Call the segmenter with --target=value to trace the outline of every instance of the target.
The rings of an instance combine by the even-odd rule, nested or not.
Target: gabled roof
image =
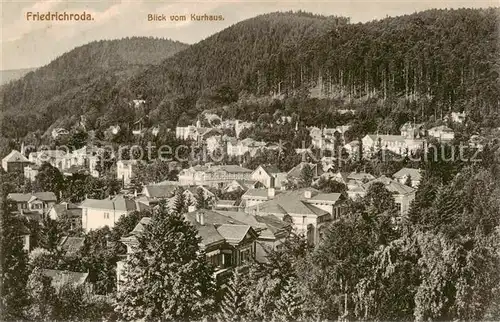
[[[389,192],[397,194],[404,195],[409,194],[415,192],[416,189],[413,188],[400,183],[397,181],[391,179],[384,176],[382,176],[365,184],[365,188],[368,189],[370,185],[376,182],[380,182],[384,184],[385,187]]]
[[[65,211],[67,213],[72,217],[81,217],[82,215],[82,209],[77,206],[79,205],[64,202],[63,203],[57,204],[52,206],[52,208],[58,217],[62,215]]]
[[[317,164],[305,162],[301,162],[289,171],[287,175],[290,177],[299,178],[301,175],[302,169],[307,165],[310,167],[312,167],[313,175],[315,177],[321,175],[319,167],[318,168]]]
[[[210,190],[203,186],[199,185],[197,186],[190,186],[186,187],[185,192],[189,192],[190,193],[194,196],[196,196],[198,192],[199,189],[201,189],[207,194],[210,196],[214,196],[214,195]]]
[[[241,241],[244,239],[248,232],[253,230],[251,226],[249,225],[242,225],[226,224],[222,224],[216,228],[218,232],[226,241],[231,242],[236,242],[236,243]]]
[[[144,194],[145,194],[152,198],[169,198],[173,196],[177,187],[179,186],[174,185],[161,185],[158,184],[154,185],[148,185],[144,186]]]
[[[134,200],[129,199],[119,195],[114,198],[110,199],[105,199],[101,200],[95,199],[85,199],[80,206],[82,208],[89,208],[109,210],[113,210],[124,211],[128,212],[131,211],[140,210],[140,209]],[[147,205],[144,205],[146,208],[147,210]]]
[[[421,179],[421,171],[420,169],[408,168],[403,168],[392,175],[395,178],[401,178],[406,176],[410,176],[412,180],[420,181]]]
[[[31,201],[33,197],[40,200],[47,202],[51,201],[55,202],[57,199],[54,193],[52,192],[37,192],[32,194],[28,193],[24,194],[25,193],[11,193],[6,197],[17,202],[26,202]]]
[[[251,228],[250,226],[233,218],[225,216],[217,212],[209,210],[196,210],[196,211],[184,214],[185,219],[198,229],[199,234],[202,239],[202,244],[205,246],[224,241],[228,239],[232,242],[238,242],[238,239],[242,232],[245,228]],[[198,222],[197,217],[203,215],[203,226]],[[227,226],[241,226],[238,228],[232,228]],[[220,227],[225,227],[220,231],[219,232]]]
[[[263,166],[262,165],[258,167],[254,172],[258,170],[257,169],[261,168],[271,177],[272,177],[276,174],[281,172],[277,167],[273,165],[269,165]]]
[[[283,221],[273,215],[267,215],[261,216],[238,211],[216,211],[225,216],[230,217],[251,226],[254,230],[259,232],[259,238],[275,238],[275,235],[289,230],[291,228],[291,224]]]
[[[67,254],[70,254],[78,252],[84,245],[85,239],[85,237],[75,237],[63,236],[59,244],[59,245],[63,251],[64,250]]]
[[[253,180],[235,180],[232,182],[236,182],[243,190],[247,190],[255,187],[256,185],[259,181]]]
[[[256,214],[273,214],[277,213],[282,214],[298,214],[308,216],[321,216],[329,213],[313,205],[315,202],[324,201],[330,201],[334,202],[340,198],[340,194],[321,194],[318,190],[311,188],[303,188],[298,190],[288,191],[284,191],[280,194],[276,195],[275,198],[247,208],[247,211],[253,212],[251,211],[259,212]],[[306,191],[310,193],[311,197],[309,198],[306,197]],[[321,198],[315,200],[315,197]]]
[[[2,159],[2,161],[9,162],[29,162],[29,160],[22,154],[18,151],[16,150],[12,150],[7,156]]]
[[[147,225],[149,225],[151,221],[151,218],[149,217],[143,217],[139,222],[134,228],[130,234],[136,236],[140,235],[145,232],[144,231]]]
[[[67,283],[73,286],[79,286],[83,284],[86,280],[89,274],[90,273],[84,273],[61,270],[42,269],[42,274],[52,279],[51,283],[53,287],[58,288],[63,285]]]
[[[268,197],[268,189],[260,189],[253,188],[249,189],[243,194],[241,198],[244,199],[252,199],[256,198],[261,199],[267,199]],[[278,190],[275,190],[275,195],[280,193],[282,191]]]

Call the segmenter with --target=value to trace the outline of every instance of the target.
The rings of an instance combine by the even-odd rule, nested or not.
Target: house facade
[[[98,154],[100,153],[99,149],[84,147],[82,148],[71,152],[60,150],[44,150],[37,152],[33,152],[29,154],[29,160],[31,164],[24,169],[25,177],[32,179],[36,175],[38,168],[45,162],[46,162],[57,168],[62,174],[70,174],[79,171],[84,171],[95,177],[100,176],[96,169],[98,161]]]
[[[2,167],[5,172],[21,172],[21,174],[24,170],[24,167],[30,165],[30,161],[20,152],[16,150],[12,150],[9,154],[2,159]]]
[[[116,164],[117,178],[117,179],[122,181],[123,186],[129,186],[134,173],[134,166],[138,164],[139,160],[118,160]]]
[[[52,192],[37,192],[35,193],[12,193],[8,194],[7,198],[14,201],[17,207],[17,211],[21,214],[28,216],[32,215],[36,215],[36,219],[41,219],[47,212],[57,201],[56,195]]]
[[[120,217],[125,216],[134,211],[149,210],[149,206],[141,202],[126,198],[122,195],[115,197],[101,200],[95,199],[85,199],[79,207],[82,209],[82,227],[85,232],[105,227],[113,228],[115,224],[119,219]]]
[[[417,188],[420,183],[422,176],[422,172],[420,169],[408,168],[404,168],[400,170],[393,174],[393,178],[399,182],[400,183],[406,185],[406,184],[409,178],[411,182],[411,187],[416,188]]]
[[[265,188],[281,188],[285,184],[287,177],[287,172],[281,172],[277,167],[273,166],[264,166],[260,165],[257,169],[253,171],[251,175],[251,179],[262,183]]]
[[[437,126],[432,128],[428,130],[428,135],[437,139],[440,141],[452,141],[454,138],[454,133],[452,129],[444,125],[440,125],[442,126]]]
[[[223,187],[234,180],[250,180],[252,171],[248,169],[235,165],[222,165],[218,166],[208,165],[198,165],[181,171],[178,176],[179,182],[182,185],[190,186],[194,185],[218,187],[222,188]]]
[[[387,150],[399,155],[404,155],[408,153],[411,153],[424,148],[425,140],[417,138],[408,138],[404,136],[400,135],[388,135],[368,134],[362,139],[363,153],[368,154],[368,155],[376,152],[380,150]]]
[[[273,215],[281,220],[289,223],[300,232],[305,234],[309,243],[316,246],[322,238],[328,223],[341,217],[345,213],[344,197],[339,193],[324,193],[312,188],[303,188],[291,191],[281,191],[273,196],[270,192],[266,199],[261,202],[249,205],[245,208],[245,212],[254,215]]]
[[[184,214],[184,218],[196,228],[201,239],[200,249],[203,249],[206,255],[206,260],[215,268],[214,277],[219,284],[224,284],[228,279],[232,270],[236,267],[248,262],[255,258],[257,234],[252,226],[223,215],[213,211],[205,210],[198,210]],[[134,252],[138,251],[137,246],[138,244],[137,237],[144,233],[144,231],[151,222],[150,218],[144,217],[129,235],[120,240],[127,246],[127,260]],[[126,259],[117,262],[117,289],[120,290],[120,286],[126,282],[123,272],[126,268]]]

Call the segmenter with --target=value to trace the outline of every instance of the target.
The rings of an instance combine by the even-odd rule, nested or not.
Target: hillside
[[[37,130],[44,131],[56,122],[63,126],[67,123],[74,123],[81,115],[85,114],[90,117],[91,124],[104,112],[114,96],[112,92],[130,77],[162,61],[187,47],[184,43],[163,39],[135,37],[118,40],[93,42],[75,49],[60,56],[47,65],[27,74],[21,79],[5,85],[0,88],[1,93],[0,104],[2,115],[0,122],[2,126],[2,134],[7,137],[23,137],[26,133]]]
[[[266,113],[272,113],[278,108],[290,114],[294,113],[307,125],[336,122],[336,108],[348,107],[376,111],[369,116],[373,121],[385,118],[392,130],[408,120],[426,121],[452,111],[466,111],[476,123],[491,126],[500,124],[500,87],[498,68],[498,26],[500,22],[499,9],[460,9],[456,10],[433,10],[352,25],[347,17],[326,17],[300,12],[270,13],[240,22],[192,46],[151,39],[135,39],[143,45],[128,46],[126,41],[93,43],[76,49],[20,80],[2,88],[2,111],[6,111],[2,134],[7,137],[20,137],[36,129],[44,131],[50,126],[74,123],[80,115],[85,115],[93,126],[102,129],[115,123],[131,123],[138,118],[127,103],[139,97],[146,99],[148,107],[140,115],[149,114],[149,125],[161,123],[169,127],[192,122],[202,110],[211,109],[223,110],[227,116],[253,120]],[[268,103],[236,104],[238,97],[267,97]],[[270,98],[278,94],[283,100],[273,102]]]
[[[21,78],[28,73],[35,70],[37,68],[24,68],[22,69],[1,70],[0,71],[0,86],[7,83]]]
[[[172,57],[132,80],[120,95],[144,95],[158,110],[157,114],[178,117],[181,111],[188,111],[187,118],[193,118],[206,104],[195,104],[202,97],[211,97],[223,87],[236,94],[244,92],[262,95],[279,92],[293,97],[311,91],[319,98],[340,100],[346,102],[358,99],[381,101],[383,105],[393,110],[402,106],[409,119],[416,117],[423,121],[450,111],[468,111],[478,121],[500,122],[500,92],[498,68],[498,26],[500,22],[499,9],[459,9],[455,10],[432,10],[365,23],[350,24],[343,19],[310,15],[302,13],[276,13],[264,15],[238,23]],[[312,114],[318,115],[326,111],[297,110],[304,121]],[[256,111],[256,116],[265,111]]]

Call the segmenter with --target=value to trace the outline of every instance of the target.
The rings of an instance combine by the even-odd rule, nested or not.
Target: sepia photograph
[[[109,321],[288,322],[358,321],[500,321],[500,2],[491,0],[287,0],[2,0],[0,52],[0,321]]]

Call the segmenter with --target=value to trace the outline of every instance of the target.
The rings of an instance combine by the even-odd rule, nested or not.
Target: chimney
[[[268,198],[271,199],[275,197],[275,188],[268,188]]]
[[[199,217],[200,215],[199,221],[200,225],[204,225],[204,212],[202,212],[204,211],[200,212]]]
[[[312,195],[311,191],[309,190],[305,190],[304,192],[304,196],[306,199],[310,199]]]
[[[69,203],[66,203],[65,206],[66,210],[70,209],[69,208]]]
[[[134,197],[137,197],[138,193],[137,194],[137,189],[134,189]]]

